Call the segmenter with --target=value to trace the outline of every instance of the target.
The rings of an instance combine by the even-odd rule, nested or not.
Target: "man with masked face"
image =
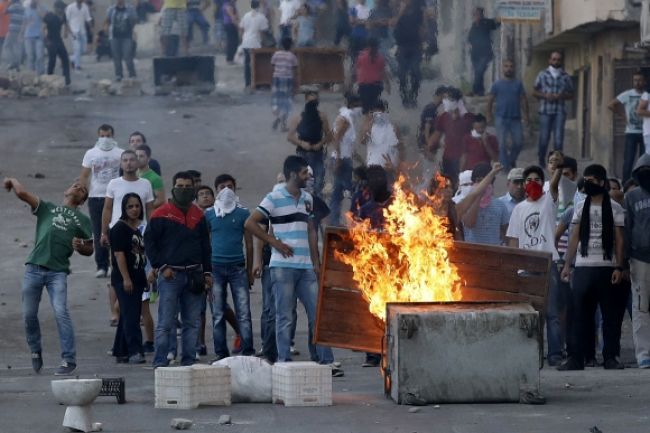
[[[180,308],[182,327],[182,352],[181,365],[191,365],[195,362],[202,302],[205,291],[213,286],[209,229],[202,210],[193,203],[196,193],[192,175],[187,172],[177,172],[173,178],[172,197],[170,201],[154,211],[145,232],[145,247],[147,256],[151,262],[152,269],[148,276],[150,282],[157,281],[159,297],[158,321],[155,332],[155,353],[153,363],[153,368],[169,366],[168,358],[170,337]]]
[[[560,259],[554,242],[555,236],[558,194],[558,185],[563,171],[559,168],[554,171],[549,186],[549,192],[544,193],[543,189],[544,179],[544,172],[541,167],[532,165],[526,168],[523,173],[526,199],[515,206],[511,215],[506,234],[508,246],[518,248],[548,252],[552,254],[554,262]],[[560,305],[560,294],[550,290],[548,296],[546,317],[548,340],[548,361],[554,365],[561,360],[562,349],[561,344]],[[555,282],[560,278],[557,266],[551,266],[549,289],[561,287]]]
[[[114,131],[112,125],[104,124],[98,128],[98,138],[94,146],[85,153],[79,178],[80,183],[87,188],[89,193],[88,204],[89,213],[92,225],[95,248],[95,260],[97,268],[96,277],[100,278],[107,277],[109,264],[108,249],[100,245],[102,213],[106,194],[106,187],[111,180],[119,176],[120,160],[123,150],[117,146],[117,142],[113,139]]]
[[[477,165],[472,172],[473,187],[477,193],[467,198],[470,203],[464,215],[460,215],[463,223],[465,241],[482,244],[495,245],[503,245],[509,220],[509,216],[506,205],[500,200],[492,196],[494,191],[493,184],[496,176],[502,168],[499,162],[493,166],[484,162]]]
[[[323,147],[332,141],[332,136],[327,115],[318,109],[319,103],[319,94],[316,88],[309,87],[304,90],[305,94],[305,107],[303,112],[290,121],[289,130],[287,137],[288,141],[297,147],[296,154],[307,160],[308,164],[314,170],[315,186],[315,194],[320,195],[324,185],[324,175],[325,175]]]
[[[473,170],[478,164],[485,163],[489,166],[491,162],[496,162],[499,158],[499,146],[495,136],[487,132],[487,126],[486,119],[482,114],[477,114],[474,119],[472,130],[463,137],[463,146],[464,152],[461,158],[460,166],[464,170]]]
[[[516,166],[516,162],[523,145],[524,138],[522,121],[526,126],[529,122],[529,110],[528,101],[524,87],[521,81],[515,78],[514,62],[510,60],[504,60],[502,67],[504,78],[496,81],[491,87],[487,107],[487,118],[488,122],[494,121],[497,133],[497,140],[499,144],[499,159],[504,168],[508,169]],[[511,145],[508,149],[507,138],[511,138]],[[494,115],[492,109],[496,105]]]
[[[392,122],[387,111],[387,103],[382,100],[377,100],[370,109],[370,113],[366,116],[361,143],[367,146],[366,165],[378,165],[384,167],[388,175],[389,183],[392,183],[397,177],[397,173],[404,158],[404,149],[398,129]]]
[[[650,227],[650,155],[644,154],[639,159],[632,173],[632,177],[641,186],[625,194],[626,219],[625,228],[627,256],[629,260],[632,285],[632,312],[633,330],[636,358],[640,368],[650,368],[650,237],[648,228]]]
[[[204,213],[211,234],[213,286],[212,293],[213,334],[215,355],[220,359],[230,356],[227,345],[226,332],[227,288],[229,284],[241,339],[241,354],[245,356],[254,355],[252,326],[249,291],[254,279],[252,272],[253,266],[253,244],[252,235],[243,227],[250,214],[249,210],[239,205],[239,200],[236,194],[236,181],[230,174],[220,174],[215,180],[216,199],[213,207]],[[245,243],[245,250],[241,247]]]
[[[585,355],[588,350],[585,343],[592,341],[589,334],[594,331],[588,325],[599,305],[603,316],[603,356],[605,369],[623,369],[624,365],[616,359],[620,354],[621,325],[627,297],[627,292],[617,285],[621,284],[624,267],[624,210],[619,204],[611,200],[607,191],[607,173],[604,167],[595,163],[585,168],[583,174],[586,199],[575,206],[572,222],[573,228],[565,257],[566,261],[561,276],[564,281],[571,279],[571,300],[568,312],[568,359],[557,370],[584,370]],[[571,268],[575,258],[575,268],[571,277]]]
[[[442,159],[442,172],[454,180],[458,179],[460,170],[460,159],[464,152],[463,143],[463,137],[471,132],[473,125],[474,116],[466,110],[462,97],[462,94],[459,89],[449,88],[443,103],[444,112],[435,119],[435,132],[428,138],[427,143],[429,152],[435,153],[440,146],[444,136],[444,151]]]
[[[316,308],[318,296],[318,276],[320,272],[320,257],[318,247],[318,235],[313,213],[313,198],[305,189],[309,176],[307,160],[298,156],[290,156],[285,159],[283,170],[287,182],[276,188],[265,197],[257,208],[246,221],[245,228],[272,248],[271,260],[269,266],[275,305],[275,323],[278,360],[282,362],[291,361],[291,332],[292,312],[296,297],[303,304],[307,313],[309,326],[309,350],[312,361],[327,365],[332,365],[332,376],[343,376],[343,370],[335,366],[331,348],[311,344],[316,318]],[[260,224],[269,219],[273,231],[272,235],[263,229]]]
[[[540,132],[538,146],[539,165],[544,164],[550,138],[552,133],[554,141],[554,150],[563,150],[565,121],[567,115],[564,101],[574,99],[574,89],[572,79],[562,68],[562,53],[553,50],[549,58],[549,67],[538,74],[534,86],[534,96],[540,101],[539,108]]]
[[[334,187],[330,201],[330,208],[331,212],[330,225],[336,226],[340,224],[341,204],[343,197],[344,191],[352,191],[352,186],[353,156],[354,148],[357,143],[357,123],[361,114],[361,101],[360,97],[354,94],[346,94],[346,106],[339,108],[339,114],[335,120],[334,127],[334,139],[331,157],[334,162],[334,168],[335,172],[334,181]]]

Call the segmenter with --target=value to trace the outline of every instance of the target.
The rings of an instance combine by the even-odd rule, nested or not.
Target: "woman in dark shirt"
[[[134,193],[128,193],[123,198],[121,205],[122,213],[120,218],[110,231],[110,242],[112,253],[112,266],[111,283],[117,295],[120,309],[120,315],[113,348],[113,355],[118,363],[140,364],[145,362],[140,325],[140,318],[143,292],[146,286],[144,243],[139,227],[143,218],[143,206],[140,197]]]
[[[324,184],[325,169],[324,164],[324,149],[326,145],[332,141],[332,135],[327,117],[323,112],[318,109],[319,101],[318,91],[314,89],[309,89],[305,91],[305,99],[306,101],[304,111],[299,115],[293,118],[290,123],[289,132],[287,137],[289,142],[297,146],[296,153],[306,159],[313,171],[315,184],[314,187],[314,194],[321,195]]]

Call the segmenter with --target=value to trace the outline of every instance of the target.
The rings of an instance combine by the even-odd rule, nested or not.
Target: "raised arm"
[[[88,189],[89,187],[89,180],[91,173],[91,168],[87,167],[82,167],[79,177],[79,181],[81,185],[82,185]]]
[[[38,206],[39,202],[39,198],[35,195],[27,191],[17,179],[8,177],[4,179],[4,185],[5,189],[9,192],[13,190],[16,196],[21,200],[28,204],[33,212]]]
[[[456,204],[456,210],[459,217],[462,218],[474,202],[479,200],[482,196],[487,188],[493,181],[497,174],[502,170],[503,166],[498,162],[492,163],[492,170],[476,185],[460,203]]]

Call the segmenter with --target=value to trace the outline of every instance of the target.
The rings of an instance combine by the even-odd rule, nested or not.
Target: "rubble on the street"
[[[56,75],[42,75],[40,76],[33,72],[29,71],[11,72],[0,76],[0,97],[8,98],[25,97],[38,97],[43,98],[66,94],[69,92],[69,87],[65,85],[65,81],[64,77]]]

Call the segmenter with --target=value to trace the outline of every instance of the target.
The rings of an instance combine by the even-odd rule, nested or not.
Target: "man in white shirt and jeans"
[[[81,70],[81,57],[84,53],[86,49],[87,38],[86,31],[86,22],[90,23],[92,20],[88,6],[84,2],[84,0],[76,0],[76,1],[68,5],[65,10],[65,14],[68,28],[70,29],[73,42],[73,50],[72,63],[75,70]]]
[[[562,171],[559,167],[563,161],[559,161],[558,167],[553,173],[549,185],[549,192],[544,193],[543,189],[544,181],[544,172],[542,168],[534,165],[526,168],[523,173],[526,199],[515,206],[512,212],[506,234],[508,247],[520,248],[552,253],[554,262],[559,261],[559,255],[555,246],[555,238],[558,191],[558,187]],[[551,268],[546,316],[547,322],[547,355],[550,365],[558,365],[562,358],[562,337],[560,317],[560,312],[563,308],[561,300],[567,298],[555,290],[561,287],[558,283],[559,279],[559,271],[555,263]]]
[[[242,40],[241,47],[244,51],[245,59],[244,71],[245,79],[245,85],[246,89],[250,89],[251,83],[250,49],[261,48],[261,33],[269,28],[268,20],[264,15],[258,11],[260,4],[259,0],[251,0],[251,10],[244,15],[239,24],[242,35]]]
[[[96,278],[103,278],[108,276],[109,258],[108,249],[100,245],[101,221],[107,185],[113,179],[119,177],[120,160],[123,150],[117,146],[117,142],[113,139],[114,131],[112,125],[104,124],[98,128],[98,138],[96,144],[86,152],[83,159],[79,182],[89,190],[88,207],[93,231],[95,254],[95,260],[97,267]]]

